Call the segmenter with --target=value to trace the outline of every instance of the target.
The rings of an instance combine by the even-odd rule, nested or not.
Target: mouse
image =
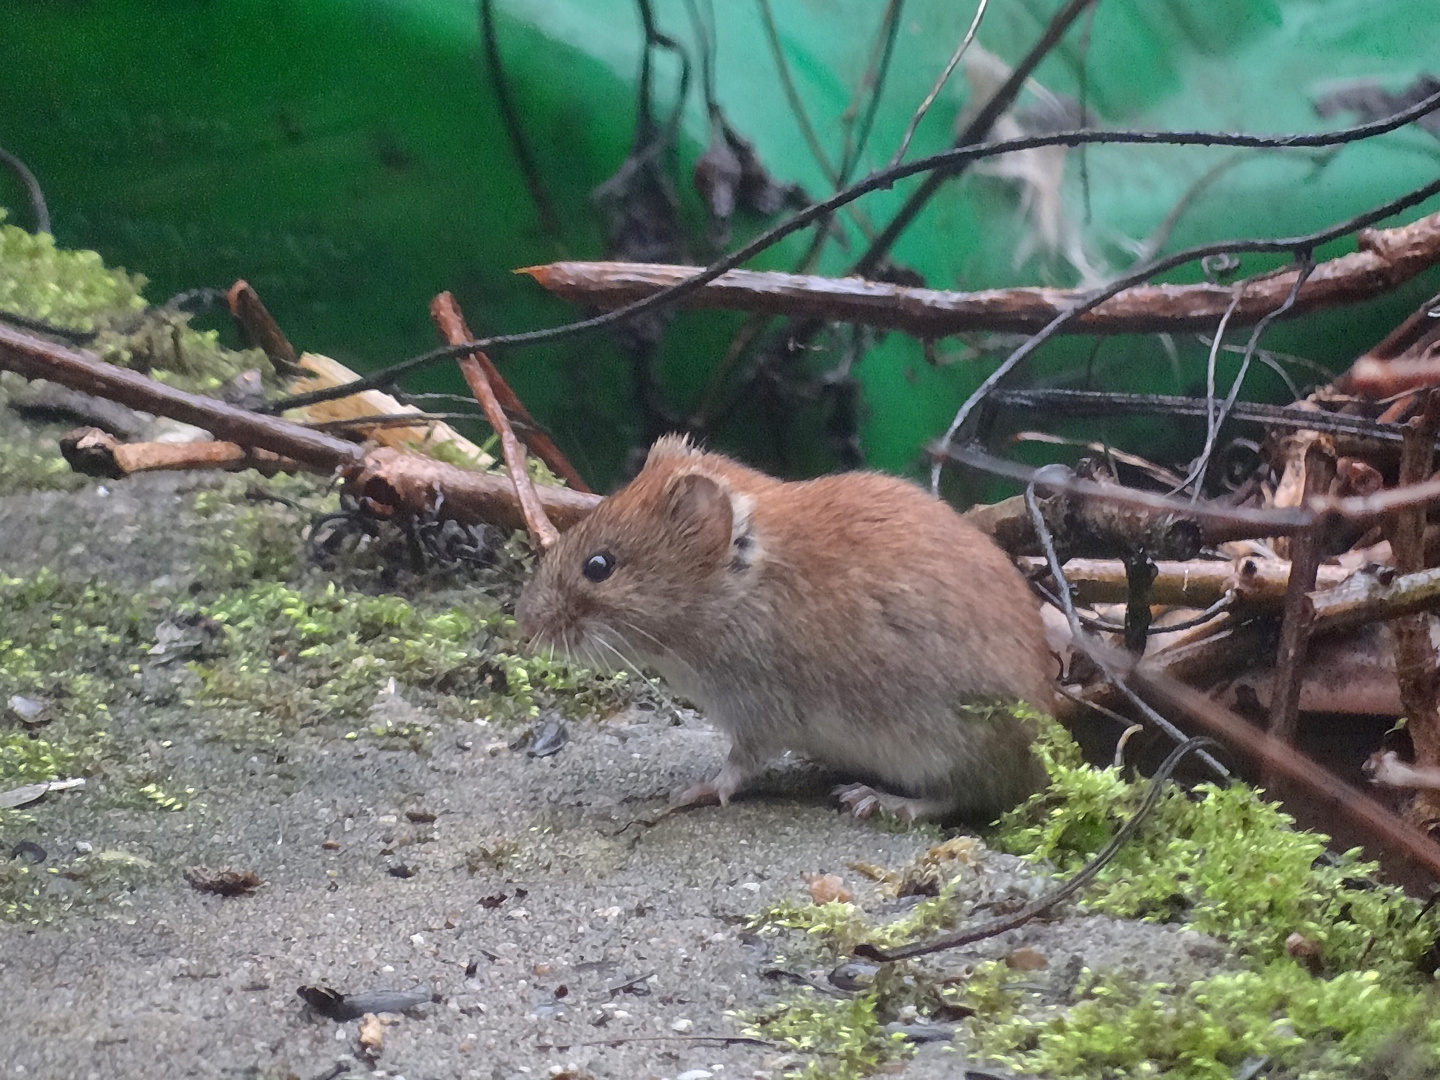
[[[903,820],[960,818],[984,824],[1041,789],[1047,776],[1032,750],[1034,731],[1022,704],[1039,714],[1053,711],[1053,665],[1035,596],[1004,551],[945,502],[903,478],[867,470],[798,481],[779,480],[674,434],[654,442],[638,475],[566,531],[542,557],[516,603],[516,620],[529,646],[605,670],[650,668],[731,739],[727,760],[716,776],[675,793],[672,808],[727,802],[778,755],[789,750],[856,781],[834,789],[842,805],[861,818],[881,810]]]

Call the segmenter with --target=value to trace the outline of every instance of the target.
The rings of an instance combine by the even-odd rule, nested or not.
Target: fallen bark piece
[[[1363,766],[1363,772],[1373,785],[1407,789],[1425,789],[1440,792],[1440,768],[1430,767],[1416,767],[1402,761],[1394,751],[1379,751],[1372,755]]]
[[[0,809],[9,809],[26,806],[37,801],[50,792],[68,790],[85,786],[85,781],[82,777],[72,779],[44,782],[17,787],[0,793]]]
[[[401,449],[444,445],[458,452],[481,468],[490,468],[496,459],[442,421],[428,421],[407,426],[399,426],[392,422],[370,426],[356,424],[349,429],[384,446]],[[309,422],[328,423],[358,421],[371,416],[389,418],[414,414],[423,416],[423,411],[412,405],[403,404],[392,396],[377,390],[369,390],[340,399],[316,403],[293,412]],[[292,395],[354,382],[359,376],[347,367],[326,356],[307,352],[300,357],[298,363],[305,373],[291,381],[288,388]]]
[[[202,865],[187,868],[184,872],[185,880],[197,891],[228,897],[244,894],[259,888],[263,882],[253,871],[217,870]]]
[[[312,986],[300,986],[296,992],[316,1013],[340,1022],[359,1019],[368,1013],[399,1013],[431,1000],[431,994],[425,990],[403,991],[380,990],[347,995],[328,987]]]

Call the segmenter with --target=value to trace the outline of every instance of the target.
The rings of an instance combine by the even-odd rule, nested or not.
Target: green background
[[[631,0],[497,0],[498,33],[508,79],[564,236],[546,236],[515,164],[483,65],[476,6],[466,0],[132,0],[126,4],[10,0],[0,41],[0,144],[27,161],[46,189],[58,242],[91,249],[151,278],[150,297],[247,278],[296,343],[366,370],[435,344],[426,306],[435,291],[452,289],[478,333],[556,325],[579,314],[511,270],[559,257],[599,258],[603,227],[588,193],[618,168],[633,141],[641,29]],[[1102,0],[1088,28],[1088,101],[1107,126],[1282,131],[1346,126],[1350,119],[1317,120],[1309,100],[1346,79],[1370,78],[1395,91],[1439,61],[1440,10],[1425,0]],[[1180,220],[1167,249],[1215,239],[1296,234],[1348,216],[1428,181],[1440,165],[1440,142],[1413,128],[1334,152],[1251,153],[1202,194]],[[644,432],[635,406],[630,362],[609,338],[593,337],[499,356],[516,390],[600,489],[614,483]],[[992,177],[970,175],[944,189],[898,243],[893,255],[939,289],[1074,281],[1074,274],[1039,257],[1014,265],[1025,227],[1014,188]],[[914,470],[922,448],[1010,343],[986,342],[981,359],[930,367],[918,343],[891,333],[859,357],[860,433],[868,462],[885,470]],[[828,190],[783,96],[755,2],[719,0],[714,6],[717,99],[775,176],[820,196]],[[1096,146],[1087,152],[1090,251],[1113,271],[1128,265],[1123,239],[1143,240],[1195,180],[1233,150]],[[880,0],[772,0],[795,82],[823,142],[838,157],[841,117],[866,69],[884,5]],[[932,0],[907,0],[863,173],[888,160],[910,115],[968,23],[974,8]],[[1093,362],[1095,386],[1187,392],[1203,379],[1204,348],[1192,339],[1146,337],[1070,340],[1046,348],[1026,379],[1048,379]],[[1434,272],[1381,300],[1275,328],[1264,344],[1340,368],[1440,287]],[[782,416],[744,399],[711,441],[797,475],[829,467],[821,405]],[[693,313],[672,323],[658,365],[670,404],[689,412],[741,317]],[[996,0],[978,40],[1010,63],[1022,56],[1055,6],[1050,0]],[[702,214],[688,172],[709,138],[701,97],[693,86],[685,107],[677,176],[696,262],[706,261]],[[959,72],[915,137],[912,157],[947,146],[967,90]],[[1084,17],[1036,74],[1055,93],[1078,94]],[[655,0],[657,23],[699,57],[685,3]],[[882,225],[918,180],[866,198],[864,214]],[[0,199],[14,224],[31,224],[20,187],[0,171]],[[654,94],[662,113],[673,105],[677,66],[662,55]],[[820,269],[839,273],[864,247],[850,222],[850,251],[829,244]],[[756,265],[789,268],[805,245],[800,237],[767,254]],[[1085,214],[1076,155],[1071,156],[1066,193],[1072,213]],[[1286,397],[1278,378],[1260,368],[1246,393]],[[459,377],[443,372],[424,388],[460,389]],[[809,364],[825,368],[834,356],[816,351]],[[765,223],[738,223],[737,240]],[[1275,263],[1247,258],[1243,273]],[[1318,255],[1354,249],[1346,240]]]

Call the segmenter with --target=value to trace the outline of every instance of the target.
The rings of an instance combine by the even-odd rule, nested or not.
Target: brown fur
[[[677,690],[697,701],[733,741],[729,763],[712,788],[723,799],[778,752],[788,748],[834,768],[861,774],[924,805],[921,812],[990,817],[1030,795],[1044,778],[1029,749],[1031,733],[1009,715],[963,706],[1022,701],[1049,711],[1052,667],[1036,603],[1007,556],[945,504],[903,480],[874,473],[850,473],[797,483],[782,482],[670,436],[654,445],[639,476],[561,537],[527,585],[517,611],[524,630],[539,642],[613,668],[617,660],[651,663]],[[587,558],[602,550],[614,555],[614,573],[597,584],[581,574]]]

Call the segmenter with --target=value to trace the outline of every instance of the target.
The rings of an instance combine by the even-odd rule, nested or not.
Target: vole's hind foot
[[[729,800],[722,798],[714,783],[710,782],[701,782],[676,791],[672,795],[667,812],[712,805],[720,805]]]
[[[867,819],[879,810],[902,821],[910,822],[921,818],[939,816],[950,810],[950,805],[934,800],[908,798],[877,790],[867,784],[838,785],[831,793],[858,819]]]

